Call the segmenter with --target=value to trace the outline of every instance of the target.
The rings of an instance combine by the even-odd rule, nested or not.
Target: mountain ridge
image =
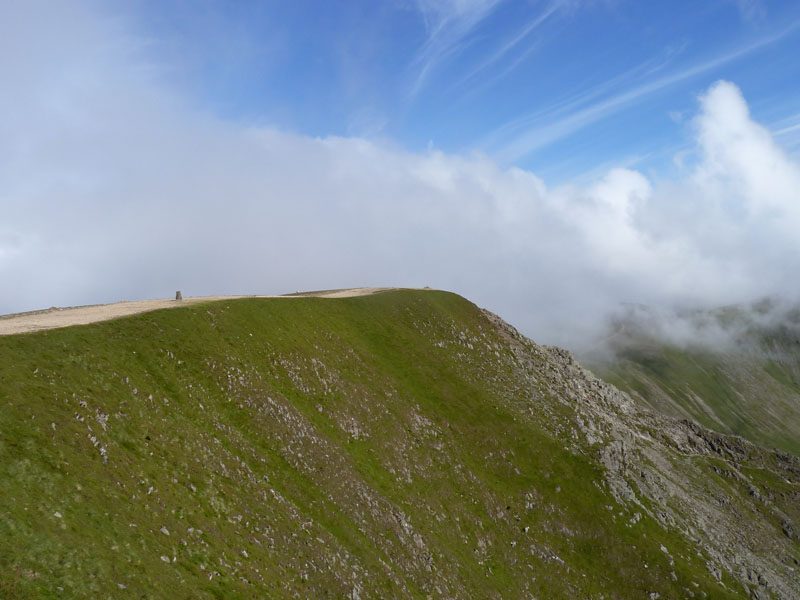
[[[712,429],[740,435],[758,444],[780,448],[800,456],[800,312],[797,307],[765,299],[751,305],[725,307],[711,311],[698,311],[681,316],[660,317],[656,314],[641,310],[618,319],[613,326],[613,333],[606,341],[607,351],[585,359],[591,369],[641,402],[668,415],[693,419]]]
[[[0,474],[7,500],[0,509],[0,539],[9,552],[0,557],[0,590],[5,597],[163,596],[167,589],[189,589],[194,597],[484,598],[797,597],[798,590],[800,500],[798,459],[641,408],[630,397],[594,377],[563,350],[536,345],[498,317],[453,294],[434,291],[394,291],[354,298],[245,299],[199,304],[82,326],[0,338]]]

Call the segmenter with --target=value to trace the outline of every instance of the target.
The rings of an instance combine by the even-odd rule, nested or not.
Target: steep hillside
[[[630,398],[584,371],[565,351],[537,346],[495,317],[454,294],[429,291],[398,291],[347,299],[252,299],[223,301],[154,312],[98,324],[0,338],[0,597],[227,598],[797,598],[800,590],[800,460],[636,407]]]
[[[647,323],[626,324],[618,328],[612,340],[614,354],[612,360],[600,360],[591,365],[593,371],[615,385],[660,411],[670,415],[691,418],[713,429],[742,436],[756,443],[785,450],[800,456],[800,314],[795,310],[778,315],[768,314],[769,304],[764,304],[756,314],[753,309],[731,307],[702,315],[706,326],[711,321],[716,330],[715,339],[692,343],[670,342],[648,330]]]

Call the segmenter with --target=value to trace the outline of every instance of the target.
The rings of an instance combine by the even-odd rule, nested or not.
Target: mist
[[[800,344],[800,305],[780,297],[768,297],[754,302],[703,309],[660,306],[624,305],[607,316],[607,326],[600,337],[585,340],[578,348],[580,359],[591,365],[610,365],[634,355],[653,353],[657,356],[665,347],[696,352],[781,359],[786,355],[781,344]]]
[[[0,10],[0,289],[0,313],[59,306],[169,296],[179,289],[186,295],[287,293],[299,290],[363,286],[427,286],[454,291],[501,315],[538,342],[577,348],[602,334],[610,318],[625,302],[663,309],[728,305],[774,295],[797,301],[795,278],[800,264],[800,167],[751,116],[745,99],[733,81],[708,82],[687,135],[688,157],[671,180],[654,179],[632,169],[614,168],[591,182],[551,186],[531,172],[501,165],[482,153],[410,152],[387,140],[333,137],[313,138],[263,125],[225,121],[198,109],[170,83],[168,71],[147,59],[147,43],[128,34],[123,23],[74,6],[44,5],[7,3]]]

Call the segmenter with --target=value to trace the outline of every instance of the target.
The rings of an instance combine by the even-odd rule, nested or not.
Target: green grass
[[[620,353],[617,359],[609,364],[592,365],[593,370],[612,384],[631,393],[663,413],[679,416],[688,416],[709,428],[739,435],[761,445],[778,448],[800,457],[800,388],[796,373],[800,371],[800,347],[795,347],[794,339],[787,341],[767,335],[760,343],[771,346],[770,353],[755,352],[751,347],[725,351],[677,348],[666,344],[642,349],[633,344]],[[780,362],[769,356],[780,355]]]
[[[594,597],[639,598],[656,589],[665,597],[682,597],[688,587],[718,598],[742,596],[736,586],[720,587],[688,540],[646,516],[630,527],[631,509],[617,504],[604,486],[603,471],[591,452],[576,454],[565,448],[548,419],[565,422],[573,417],[568,409],[545,396],[546,413],[530,409],[529,391],[504,339],[473,304],[449,293],[398,291],[357,298],[240,299],[163,310],[99,324],[0,338],[0,597],[162,598],[233,598],[348,597],[356,586],[364,597]],[[672,566],[660,548],[663,543],[676,559]]]

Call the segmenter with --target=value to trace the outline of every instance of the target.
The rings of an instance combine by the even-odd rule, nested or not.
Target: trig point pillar
[[[176,291],[175,300],[178,301],[182,300],[182,296],[181,291]]]

